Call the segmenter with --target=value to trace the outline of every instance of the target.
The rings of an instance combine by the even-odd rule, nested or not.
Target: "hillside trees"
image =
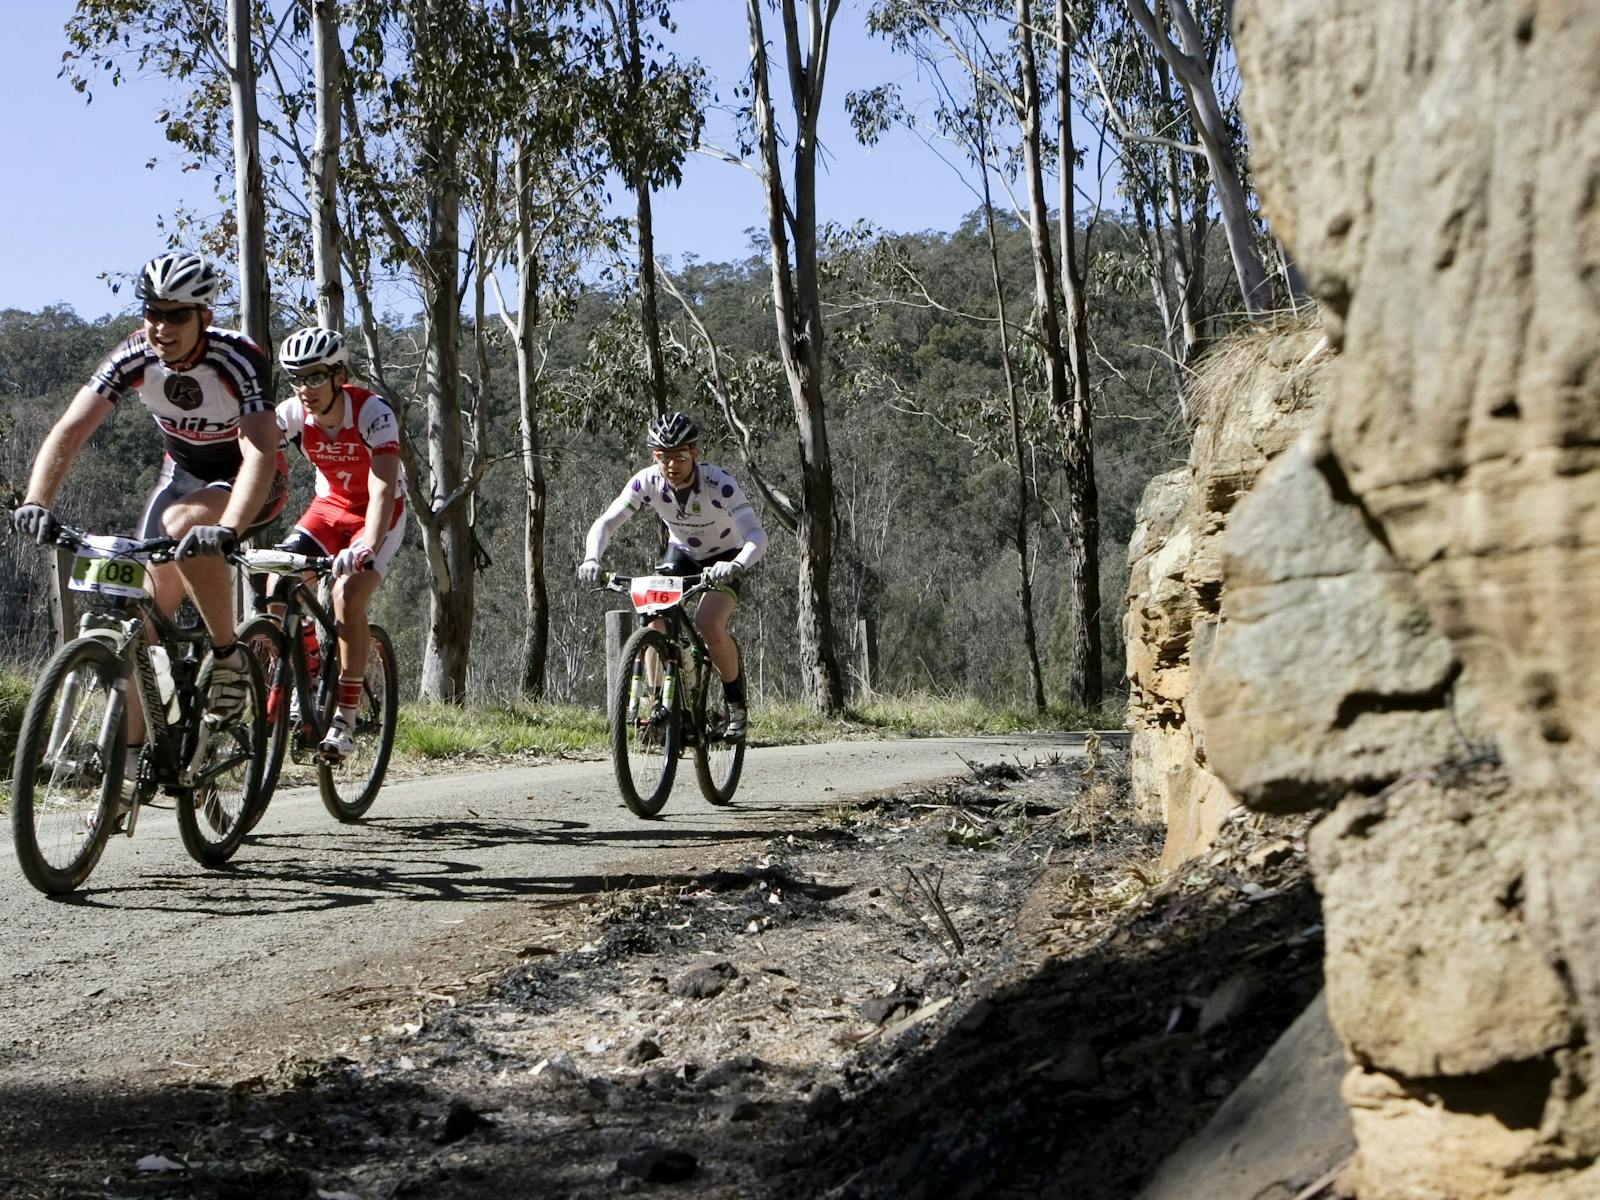
[[[795,0],[781,0],[783,40],[795,126],[792,132],[792,181],[786,186],[779,159],[779,133],[771,97],[767,46],[762,19],[762,0],[747,0],[753,84],[752,109],[767,210],[768,248],[779,353],[789,385],[798,440],[800,481],[799,532],[799,642],[810,696],[817,711],[831,715],[842,710],[845,698],[836,651],[831,596],[834,531],[834,479],[828,444],[823,373],[824,326],[818,275],[818,225],[816,207],[817,123],[822,101],[832,24],[839,7],[838,0],[812,0],[807,6],[807,29],[802,40]]]
[[[1014,122],[1022,214],[1031,239],[1034,291],[1033,319],[1029,331],[1044,382],[1070,491],[1066,516],[1073,596],[1069,689],[1076,703],[1098,705],[1103,693],[1100,608],[1098,495],[1095,483],[1085,281],[1077,251],[1071,173],[1078,152],[1071,142],[1071,88],[1060,96],[1057,120],[1062,139],[1055,166],[1061,181],[1062,248],[1059,266],[1052,245],[1049,209],[1045,198],[1047,101],[1035,50],[1042,31],[1035,26],[1031,0],[1015,0],[1009,12],[997,2],[979,6],[942,0],[886,0],[873,10],[872,25],[902,50],[927,58],[938,52],[962,66],[971,78],[969,96],[993,97]],[[1066,87],[1071,78],[1063,64],[1059,86]],[[1055,39],[1042,39],[1047,52]]]

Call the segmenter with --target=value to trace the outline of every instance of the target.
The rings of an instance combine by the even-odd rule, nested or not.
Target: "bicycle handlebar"
[[[314,572],[320,576],[331,574],[333,562],[331,557],[305,555],[274,549],[251,549],[238,551],[229,558],[248,571],[282,575]]]
[[[115,556],[141,559],[156,564],[174,561],[178,539],[166,536],[146,539],[122,539],[126,545],[115,552]],[[86,548],[110,558],[112,552],[86,545],[91,535],[86,531],[58,522],[52,545],[75,551]]]
[[[628,591],[635,577],[611,573],[602,573],[600,580],[603,587],[611,590],[624,592]],[[705,585],[707,581],[704,572],[673,577],[682,579],[686,597],[691,591],[698,590]]]

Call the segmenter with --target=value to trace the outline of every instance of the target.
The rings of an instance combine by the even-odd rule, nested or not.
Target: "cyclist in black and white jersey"
[[[587,535],[584,560],[577,570],[580,581],[593,582],[599,578],[601,558],[613,533],[637,511],[650,508],[668,528],[669,546],[660,570],[675,575],[704,573],[719,585],[717,590],[704,593],[694,618],[723,682],[729,717],[725,735],[732,740],[743,736],[747,725],[747,700],[737,645],[726,630],[738,597],[740,576],[760,559],[768,542],[756,511],[730,472],[700,460],[697,424],[686,414],[678,411],[652,420],[645,439],[655,462],[633,475],[611,506],[594,522]]]
[[[108,355],[47,435],[35,459],[24,502],[13,514],[15,528],[43,544],[53,538],[57,522],[49,510],[80,448],[124,397],[135,395],[153,417],[165,442],[166,459],[140,522],[138,537],[180,537],[179,562],[153,571],[153,596],[164,611],[174,611],[186,586],[208,628],[215,651],[207,706],[213,720],[228,721],[242,710],[247,693],[245,657],[234,636],[230,569],[224,557],[243,536],[276,517],[287,499],[287,469],[267,388],[268,364],[260,349],[243,334],[211,327],[211,306],[221,280],[209,262],[195,254],[166,254],[142,267],[134,292],[143,305],[143,324]],[[142,739],[142,714],[130,710],[130,743]]]

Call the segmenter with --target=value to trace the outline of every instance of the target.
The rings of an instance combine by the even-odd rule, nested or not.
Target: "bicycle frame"
[[[692,665],[693,673],[685,707],[691,718],[685,731],[687,744],[694,745],[705,736],[705,703],[710,675],[715,669],[708,647],[685,606],[690,599],[714,588],[715,584],[704,574],[677,576],[625,576],[608,574],[603,577],[604,587],[629,595],[634,605],[638,627],[659,623],[667,639],[677,650],[675,658],[663,664],[666,674],[663,701],[670,709],[684,664]],[[630,689],[636,685],[631,679],[624,682]]]
[[[321,629],[336,631],[337,621],[303,577],[309,572],[325,577],[333,561],[327,557],[301,555],[286,551],[262,550],[246,552],[242,557],[245,569],[279,577],[285,581],[275,593],[265,599],[265,609],[280,621],[285,636],[287,653],[293,656],[303,669],[291,672],[301,715],[300,727],[292,731],[297,738],[320,738],[325,731],[319,727],[321,707],[316,680],[312,680],[302,640],[302,627],[307,613]],[[327,639],[330,643],[321,647],[325,663],[328,655],[338,656],[337,639]],[[284,606],[281,617],[270,611],[276,605]]]
[[[198,686],[199,664],[209,637],[203,625],[186,630],[161,611],[148,593],[124,588],[120,594],[79,585],[75,578],[72,589],[84,597],[89,609],[79,619],[79,634],[103,641],[116,657],[128,664],[128,670],[112,684],[119,703],[108,707],[107,721],[126,719],[128,678],[133,678],[144,715],[147,734],[133,810],[126,829],[131,835],[140,805],[155,786],[190,791],[240,765],[237,755],[200,774],[208,743],[208,727],[198,718],[203,702]],[[130,559],[156,565],[173,561],[177,540],[166,537],[136,541],[114,538],[115,548],[100,545],[83,531],[61,526],[56,545],[73,551],[80,559]],[[149,651],[152,626],[169,654],[177,711],[176,719],[169,719]],[[53,749],[65,735],[65,730],[53,726],[48,740]]]

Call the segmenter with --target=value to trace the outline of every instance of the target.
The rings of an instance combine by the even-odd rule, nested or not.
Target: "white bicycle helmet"
[[[292,372],[302,371],[317,368],[348,365],[348,350],[343,335],[336,330],[317,326],[304,328],[290,335],[281,346],[279,356],[282,367]]]
[[[693,419],[683,412],[677,411],[657,417],[651,421],[647,431],[647,447],[653,450],[670,450],[698,442],[699,430]]]
[[[209,307],[219,288],[220,279],[215,270],[206,259],[196,254],[170,253],[150,260],[142,269],[134,288],[136,298],[142,301],[156,300],[173,303]]]

